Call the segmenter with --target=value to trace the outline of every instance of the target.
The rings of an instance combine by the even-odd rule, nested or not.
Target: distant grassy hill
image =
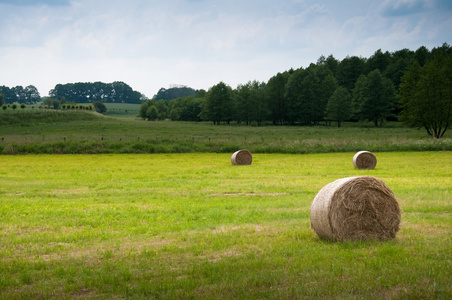
[[[105,114],[107,116],[122,118],[134,118],[138,115],[141,104],[121,103],[102,103],[106,106],[107,110]],[[91,103],[82,103],[82,105],[91,105]]]
[[[0,124],[2,127],[19,126],[23,126],[28,127],[38,123],[41,124],[50,123],[48,124],[63,122],[78,121],[90,121],[98,119],[103,116],[91,111],[76,111],[54,110],[50,109],[46,110],[42,109],[28,109],[24,110],[20,109],[15,110],[9,109],[10,110],[0,111]]]
[[[106,111],[105,115],[110,116],[118,117],[133,118],[137,116],[140,108],[140,104],[117,103],[104,103],[107,108],[107,113]]]
[[[241,149],[247,149],[254,153],[295,153],[352,152],[362,150],[379,152],[384,151],[425,151],[452,150],[452,142],[450,131],[446,133],[446,137],[440,140],[431,140],[424,131],[403,127],[401,123],[388,123],[386,128],[373,128],[365,124],[347,123],[341,128],[325,126],[302,127],[294,126],[273,126],[257,127],[234,125],[214,125],[209,122],[146,121],[117,114],[118,117],[106,116],[87,111],[70,111],[28,109],[16,111],[0,111],[0,153],[7,154],[30,153],[144,153],[231,152]]]

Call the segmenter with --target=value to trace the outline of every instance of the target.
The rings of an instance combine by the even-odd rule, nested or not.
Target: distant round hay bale
[[[359,151],[354,155],[353,160],[353,164],[355,168],[362,169],[374,169],[377,163],[377,159],[376,159],[375,155],[368,151]]]
[[[384,182],[376,178],[368,176],[350,177],[339,179],[323,187],[317,194],[312,203],[310,211],[311,228],[316,232],[319,237],[324,239],[344,241],[349,240],[387,240],[395,238],[401,219],[401,213],[399,205],[392,191],[388,188]]]
[[[231,163],[234,165],[250,165],[252,162],[252,156],[251,152],[245,149],[241,149],[243,150],[236,151],[231,157]]]

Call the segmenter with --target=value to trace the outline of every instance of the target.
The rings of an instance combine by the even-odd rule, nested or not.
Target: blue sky
[[[429,48],[452,42],[452,1],[448,0],[329,0],[321,1],[299,0],[118,0],[0,0],[0,86],[35,85],[43,97],[58,83],[101,81],[105,82],[122,81],[151,98],[161,87],[168,88],[174,84],[186,85],[196,89],[208,89],[222,80],[233,88],[250,80],[266,81],[279,72],[293,68],[306,67],[323,55],[332,55],[340,60],[349,55],[369,57],[378,49],[391,52],[405,48],[415,50],[421,46]]]

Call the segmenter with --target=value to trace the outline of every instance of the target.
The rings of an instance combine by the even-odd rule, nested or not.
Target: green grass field
[[[242,126],[234,124],[217,126],[209,122],[180,122],[162,121],[152,122],[140,120],[135,118],[102,116],[95,113],[83,111],[48,111],[36,110],[16,111],[0,111],[0,154],[88,154],[111,153],[187,153],[198,152],[232,153],[237,150],[245,148],[254,153],[289,153],[294,154],[307,153],[350,152],[365,150],[376,152],[403,151],[452,151],[451,129],[442,140],[430,139],[424,130],[403,127],[402,123],[387,123],[385,128],[374,128],[362,123],[345,123],[343,128],[324,126],[301,127],[297,126],[268,126],[258,127]]]
[[[140,104],[117,103],[116,103],[105,103],[105,105],[107,109],[106,115],[109,116],[125,118],[136,118],[139,112],[140,106]]]
[[[452,152],[376,152],[378,163],[375,170],[356,170],[352,164],[353,153],[307,154],[254,154],[252,166],[231,166],[229,154],[218,153],[98,155],[53,155],[1,156],[0,173],[0,299],[46,299],[50,298],[113,299],[440,299],[452,299],[452,167]],[[386,242],[328,242],[320,240],[310,228],[309,209],[314,196],[325,185],[339,178],[359,175],[370,175],[382,179],[394,192],[402,209],[401,229],[395,240]]]

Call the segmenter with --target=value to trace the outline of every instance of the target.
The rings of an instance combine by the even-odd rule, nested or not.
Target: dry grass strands
[[[355,168],[362,169],[374,169],[377,163],[377,159],[376,159],[375,155],[368,151],[359,151],[354,155],[353,160],[353,164]]]
[[[352,240],[387,240],[395,238],[396,234],[399,229],[401,218],[401,213],[399,205],[392,191],[388,188],[384,182],[376,178],[367,176],[360,177],[351,177],[339,179],[327,185],[321,189],[313,200],[310,211],[311,227],[317,234],[321,238],[329,240],[337,240],[341,241]]]
[[[252,162],[252,156],[251,152],[245,149],[241,149],[243,150],[236,151],[231,157],[231,163],[234,165],[250,165]]]

